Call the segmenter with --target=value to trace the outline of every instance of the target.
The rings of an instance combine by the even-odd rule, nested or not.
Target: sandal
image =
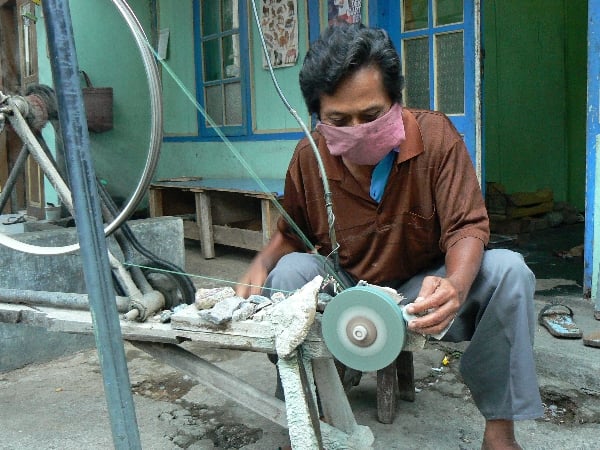
[[[542,308],[538,316],[538,322],[548,330],[550,334],[556,337],[565,338],[577,339],[581,338],[583,333],[573,320],[574,313],[570,307],[560,304],[548,304]]]
[[[583,336],[583,344],[586,346],[600,348],[600,330],[598,331],[594,331],[587,334]]]
[[[16,217],[10,217],[4,222],[1,223],[4,225],[10,225],[14,224],[25,223],[26,221],[25,216],[23,215]]]

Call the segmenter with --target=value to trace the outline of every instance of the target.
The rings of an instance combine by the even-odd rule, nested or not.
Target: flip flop
[[[3,225],[9,225],[22,223],[26,222],[25,216],[23,215],[16,217],[9,217],[6,222],[2,222]]]
[[[556,337],[565,338],[577,339],[581,338],[583,333],[573,320],[574,313],[570,307],[560,304],[548,304],[542,308],[538,316],[538,322],[548,330],[550,334]]]
[[[583,343],[585,346],[594,347],[600,348],[600,330],[598,331],[594,331],[587,334],[583,336]]]

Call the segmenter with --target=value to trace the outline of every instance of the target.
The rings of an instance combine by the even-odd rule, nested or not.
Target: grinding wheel
[[[404,345],[406,337],[406,326],[401,309],[393,298],[380,289],[369,286],[358,286],[347,289],[336,296],[328,303],[323,314],[322,321],[322,334],[326,345],[335,358],[347,366],[360,371],[376,371],[389,365],[398,357]]]

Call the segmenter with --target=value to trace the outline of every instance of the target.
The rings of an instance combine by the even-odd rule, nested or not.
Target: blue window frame
[[[218,136],[213,123],[227,136],[243,136],[251,134],[250,123],[249,76],[247,2],[243,0],[194,0],[196,56],[197,99],[212,120],[213,124],[199,112],[198,118],[200,137]]]
[[[481,138],[477,123],[479,111],[479,84],[476,80],[477,32],[478,0],[377,0],[369,12],[370,24],[386,28],[402,57],[406,85],[404,99],[406,105],[410,107],[438,110],[446,113],[463,137],[478,173],[481,178]]]
[[[297,140],[304,136],[302,132],[291,131],[256,133],[253,128],[250,37],[249,32],[252,22],[249,0],[192,0],[193,12],[194,56],[196,99],[225,136],[232,141]],[[205,118],[201,111],[197,112],[198,134],[194,136],[166,136],[162,139],[166,142],[200,142],[221,141],[219,133]]]

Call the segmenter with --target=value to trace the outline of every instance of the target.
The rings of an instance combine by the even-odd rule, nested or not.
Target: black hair
[[[401,103],[402,97],[403,80],[400,58],[385,29],[369,28],[361,24],[349,24],[343,23],[329,26],[323,33],[319,39],[312,44],[306,55],[299,76],[301,90],[309,112],[319,114],[320,110],[320,99],[323,94],[332,95],[340,83],[348,76],[360,69],[369,66],[375,66],[380,69],[385,90],[392,101],[396,103]]]

